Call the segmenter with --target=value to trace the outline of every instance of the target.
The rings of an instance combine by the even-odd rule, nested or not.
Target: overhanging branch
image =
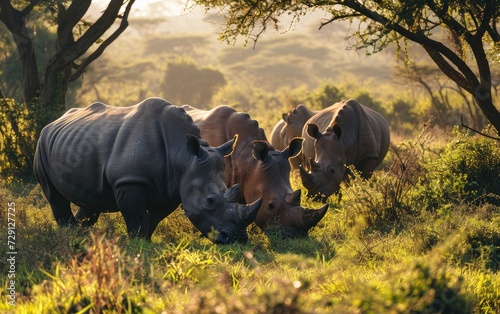
[[[88,66],[100,56],[110,44],[116,40],[125,30],[128,26],[128,18],[133,4],[135,0],[130,0],[121,19],[120,25],[108,38],[101,43],[97,49],[86,58],[78,65],[76,70],[70,77],[70,82],[74,81],[80,77]]]

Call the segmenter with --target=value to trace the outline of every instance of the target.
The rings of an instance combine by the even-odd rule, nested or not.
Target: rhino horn
[[[295,191],[286,195],[285,198],[286,203],[293,205],[300,205],[301,197],[301,190],[299,189]]]
[[[304,185],[305,187],[310,186],[312,185],[314,181],[313,179],[313,175],[305,170],[303,166],[301,165],[299,168],[301,178]]]
[[[255,219],[260,208],[262,204],[262,198],[260,198],[251,204],[245,205],[241,213],[241,221],[243,225],[247,226],[251,224]]]
[[[313,160],[315,159],[311,158],[310,158],[309,162],[310,160],[311,170],[313,171],[318,169],[319,168],[319,164],[315,161]]]
[[[304,208],[302,217],[305,230],[308,230],[317,225],[321,219],[325,216],[326,213],[328,208],[328,204],[324,205],[324,206],[317,210],[309,209],[305,209]]]

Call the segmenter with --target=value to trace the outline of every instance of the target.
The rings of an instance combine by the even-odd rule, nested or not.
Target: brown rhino
[[[390,133],[387,121],[377,112],[361,104],[356,99],[349,99],[337,103],[320,111],[308,120],[303,129],[304,140],[302,155],[302,162],[300,173],[303,184],[308,190],[308,196],[313,196],[321,199],[339,191],[340,182],[347,179],[346,165],[354,165],[364,178],[369,178],[374,170],[382,161],[386,155],[390,142]]]
[[[299,154],[302,147],[303,138],[296,138],[291,140],[289,145],[280,151],[275,149],[268,143],[263,129],[259,128],[258,122],[251,119],[247,113],[240,113],[228,106],[219,106],[209,111],[199,110],[187,105],[182,106],[201,129],[202,136],[212,145],[225,142],[227,138],[232,138],[236,133],[238,137],[238,143],[232,155],[226,159],[226,184],[240,184],[240,201],[244,202],[263,198],[263,202],[255,221],[258,227],[264,230],[270,226],[277,226],[285,237],[305,236],[311,228],[317,224],[325,214],[328,204],[317,210],[307,209],[300,206],[301,190],[293,191],[290,184],[290,165],[288,159]]]
[[[184,110],[159,98],[149,98],[133,107],[113,107],[97,102],[85,108],[70,110],[60,118],[46,126],[42,131],[37,146],[34,161],[34,172],[51,207],[58,225],[95,224],[101,212],[120,211],[125,221],[129,234],[149,239],[160,221],[177,208],[180,203],[187,216],[207,238],[212,231],[218,231],[214,243],[245,242],[248,238],[246,228],[255,218],[261,203],[258,198],[251,206],[237,204],[238,186],[227,189],[224,179],[224,156],[232,152],[234,140],[230,139],[216,148],[210,147],[201,138],[199,129]],[[70,208],[70,202],[80,206],[75,218]]]
[[[283,150],[293,138],[300,137],[302,136],[302,131],[303,127],[309,118],[310,118],[316,113],[309,109],[304,105],[300,104],[290,112],[282,114],[282,119],[276,124],[271,132],[271,142],[274,147],[279,150]],[[298,169],[301,163],[300,155],[290,158],[290,163],[293,169]]]

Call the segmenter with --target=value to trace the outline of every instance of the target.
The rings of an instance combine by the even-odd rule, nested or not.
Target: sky
[[[170,0],[166,1],[158,0],[136,0],[134,4],[133,3],[132,15],[136,17],[161,15],[164,16],[177,16],[181,15],[186,14],[186,11],[184,10],[186,1],[184,0]],[[103,10],[109,2],[109,0],[95,0],[92,5],[94,12],[99,12]]]

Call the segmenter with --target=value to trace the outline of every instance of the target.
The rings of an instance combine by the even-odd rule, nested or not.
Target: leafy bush
[[[37,125],[34,113],[29,111],[22,103],[15,102],[13,99],[0,98],[1,105],[0,108],[0,176],[10,183],[15,181],[19,182],[28,179],[32,179],[32,167],[33,157],[36,145],[36,130]]]
[[[456,129],[454,139],[444,149],[437,158],[426,164],[426,172],[420,183],[422,187],[421,194],[426,196],[428,203],[427,209],[435,209],[450,203],[467,202],[478,204],[489,202],[496,205],[500,205],[500,162],[500,150],[497,141],[482,137],[473,137]]]

